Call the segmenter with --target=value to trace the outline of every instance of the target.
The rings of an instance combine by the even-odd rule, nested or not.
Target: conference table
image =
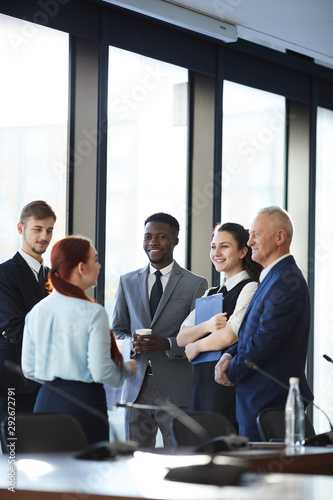
[[[15,461],[11,462],[11,457],[6,455],[0,456],[0,500],[14,499],[19,500],[97,500],[108,499],[193,500],[315,500],[332,497],[333,487],[333,448],[305,448],[302,454],[288,455],[283,447],[261,447],[251,443],[249,449],[231,452],[223,452],[213,457],[183,449],[170,449],[138,450],[131,456],[122,457],[115,460],[96,461],[76,458],[74,453],[23,454],[15,456]],[[212,464],[217,467],[223,484],[200,484],[199,472]],[[168,472],[181,471],[193,471],[191,482],[166,479]],[[240,472],[236,480],[228,479],[230,469]]]

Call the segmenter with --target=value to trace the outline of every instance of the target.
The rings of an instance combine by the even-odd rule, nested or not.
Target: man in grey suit
[[[120,340],[130,336],[132,340],[133,352],[138,366],[136,374],[124,383],[123,398],[125,402],[150,405],[165,404],[165,397],[176,405],[187,408],[192,375],[192,366],[187,360],[184,349],[177,346],[176,337],[181,324],[195,305],[195,299],[203,295],[208,286],[206,279],[180,267],[173,259],[173,250],[178,243],[179,223],[173,216],[162,213],[157,213],[146,219],[143,246],[150,262],[146,267],[129,273],[121,277],[117,291],[112,326],[113,331]],[[133,408],[125,408],[125,437],[138,442],[140,447],[155,447],[158,428],[161,430],[164,446],[172,446],[170,427],[172,417],[162,410],[149,410]],[[144,328],[153,330],[151,335],[136,335],[135,330]]]

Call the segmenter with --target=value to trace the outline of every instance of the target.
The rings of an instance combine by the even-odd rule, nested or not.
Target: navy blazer
[[[11,374],[4,365],[4,360],[9,359],[20,365],[21,359],[21,348],[25,317],[32,307],[47,295],[47,291],[43,292],[33,272],[18,251],[12,258],[0,265],[0,378],[0,392],[7,393],[7,387],[15,387],[17,394],[27,394],[33,391],[37,386],[35,382],[22,379],[19,375]]]
[[[259,412],[264,408],[285,406],[287,391],[278,384],[247,366],[243,361],[250,360],[277,379],[289,386],[289,377],[300,377],[300,388],[302,395],[311,400],[313,396],[306,379],[305,371],[310,325],[310,300],[308,288],[305,280],[293,257],[288,256],[277,263],[271,270],[260,284],[249,305],[240,327],[238,343],[228,351],[233,357],[227,372],[228,379],[237,384],[236,414],[239,424],[247,426],[256,426],[256,419]]]

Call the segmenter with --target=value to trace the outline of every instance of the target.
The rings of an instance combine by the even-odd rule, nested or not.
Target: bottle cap
[[[290,385],[295,384],[299,385],[299,378],[297,377],[291,377],[289,380]]]

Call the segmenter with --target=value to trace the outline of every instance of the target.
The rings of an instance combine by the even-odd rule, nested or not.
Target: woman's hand
[[[227,323],[227,319],[226,314],[228,313],[219,313],[215,315],[211,318],[211,319],[207,321],[207,328],[209,332],[214,332],[225,327]]]
[[[198,342],[192,342],[194,343],[189,343],[185,348],[185,353],[187,357],[190,362],[195,358],[196,358],[201,351],[200,350],[198,347]]]
[[[137,369],[137,364],[135,360],[129,360],[128,363],[130,365],[131,371],[130,376],[132,376],[136,373]]]

